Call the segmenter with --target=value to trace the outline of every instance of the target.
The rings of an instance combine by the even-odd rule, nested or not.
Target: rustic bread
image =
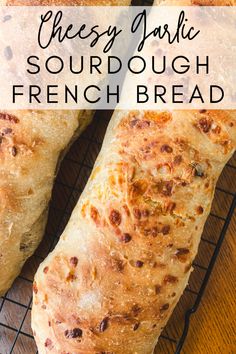
[[[109,126],[103,146],[89,181],[56,248],[41,265],[35,277],[32,319],[32,326],[40,354],[47,353],[81,353],[152,354],[156,341],[184,290],[189,278],[205,221],[210,211],[215,185],[223,167],[236,148],[236,111],[221,111],[131,112],[120,112],[115,113]]]
[[[236,111],[196,111],[116,111],[111,119],[101,151],[87,185],[56,248],[41,265],[36,275],[33,288],[34,294],[32,314],[32,326],[39,353],[69,354],[112,354],[152,354],[158,338],[187,284],[206,218],[209,214],[217,180],[224,166],[235,150],[236,146]]]
[[[42,238],[47,218],[47,209],[51,194],[58,159],[71,140],[80,134],[90,121],[93,115],[93,111],[33,111],[0,112],[0,123],[1,143],[0,158],[1,164],[0,187],[1,202],[0,213],[0,295],[5,294],[20,271],[22,266],[27,258],[32,255]],[[82,5],[129,5],[128,0],[48,0],[10,0],[6,1],[0,0],[0,5]]]
[[[81,132],[90,121],[92,114],[88,111],[73,112],[63,111],[29,111],[22,111],[0,112],[0,124],[1,144],[0,159],[1,163],[0,174],[0,192],[1,198],[0,221],[0,295],[4,294],[11,285],[25,261],[34,252],[42,237],[47,217],[47,210],[50,197],[58,159],[73,137]]]
[[[56,248],[41,265],[35,277],[32,325],[39,353],[85,353],[148,354],[153,352],[156,341],[184,290],[189,278],[205,221],[210,211],[215,185],[223,167],[236,148],[236,111],[177,111],[173,112],[116,112],[111,120],[102,149],[89,181]]]

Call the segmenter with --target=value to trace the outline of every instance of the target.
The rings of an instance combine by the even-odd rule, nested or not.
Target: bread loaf
[[[29,111],[0,112],[0,131],[1,135],[0,160],[1,164],[0,181],[0,194],[1,198],[0,215],[0,297],[7,291],[18,274],[27,258],[32,255],[42,238],[47,217],[47,210],[59,157],[72,139],[79,135],[91,120],[93,111]],[[0,0],[0,5],[42,5],[128,5],[128,0],[103,0],[99,1],[95,0],[54,0],[10,0],[6,1]]]
[[[223,167],[236,148],[236,111],[209,111],[203,113],[198,111],[178,111],[172,112],[116,112],[112,119],[100,154],[88,183],[56,248],[41,265],[35,277],[32,325],[39,353],[83,353],[148,354],[153,352],[156,341],[184,290],[189,278],[205,221],[210,211],[215,185]]]
[[[58,159],[73,137],[81,132],[91,119],[91,112],[45,111],[13,111],[9,112],[0,112],[0,121],[1,143],[0,158],[1,162],[0,183],[1,206],[0,211],[0,294],[3,295],[8,289],[20,271],[26,259],[31,256],[41,240],[47,218],[47,211]]]
[[[187,284],[206,218],[209,214],[217,180],[224,166],[235,150],[236,144],[236,111],[216,111],[116,111],[111,119],[102,148],[87,185],[56,248],[41,265],[36,275],[33,288],[34,294],[32,314],[32,326],[39,353],[69,354],[152,354],[158,338]]]

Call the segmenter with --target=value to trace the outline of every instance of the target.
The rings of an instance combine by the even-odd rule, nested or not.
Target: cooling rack
[[[90,126],[72,147],[62,163],[55,185],[49,213],[49,222],[46,229],[44,240],[34,255],[26,264],[21,274],[16,280],[13,286],[0,301],[0,354],[36,354],[37,350],[30,327],[32,283],[34,274],[39,264],[55,246],[83,189],[89,176],[100,148],[109,119],[110,113],[99,111]],[[211,213],[209,217],[200,243],[199,252],[194,264],[195,269],[191,276],[189,284],[160,338],[157,348],[157,353],[171,354],[180,353],[187,334],[191,316],[197,310],[219,252],[236,205],[236,155],[226,166],[217,186],[215,197]]]

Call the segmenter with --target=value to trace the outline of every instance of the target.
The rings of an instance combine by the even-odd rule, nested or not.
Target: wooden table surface
[[[182,352],[188,354],[206,354],[210,353],[219,354],[236,354],[236,214],[235,212],[232,220],[212,274],[205,293],[199,308],[196,314],[192,316],[191,323],[188,336]]]

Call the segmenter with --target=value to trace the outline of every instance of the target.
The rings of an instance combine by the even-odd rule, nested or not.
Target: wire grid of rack
[[[49,213],[49,220],[43,242],[34,255],[26,264],[21,274],[16,280],[13,286],[0,301],[0,354],[37,354],[37,349],[32,334],[30,325],[32,284],[33,278],[38,265],[54,247],[69,218],[71,213],[90,174],[101,145],[109,119],[109,112],[98,112],[92,124],[72,147],[62,163],[55,185]],[[161,337],[157,347],[157,353],[171,354],[180,352],[188,331],[190,317],[197,309],[220,249],[236,205],[236,155],[225,168],[217,186],[213,207],[205,228],[199,248],[199,252],[194,264],[195,269],[191,276],[189,285],[183,295]]]

